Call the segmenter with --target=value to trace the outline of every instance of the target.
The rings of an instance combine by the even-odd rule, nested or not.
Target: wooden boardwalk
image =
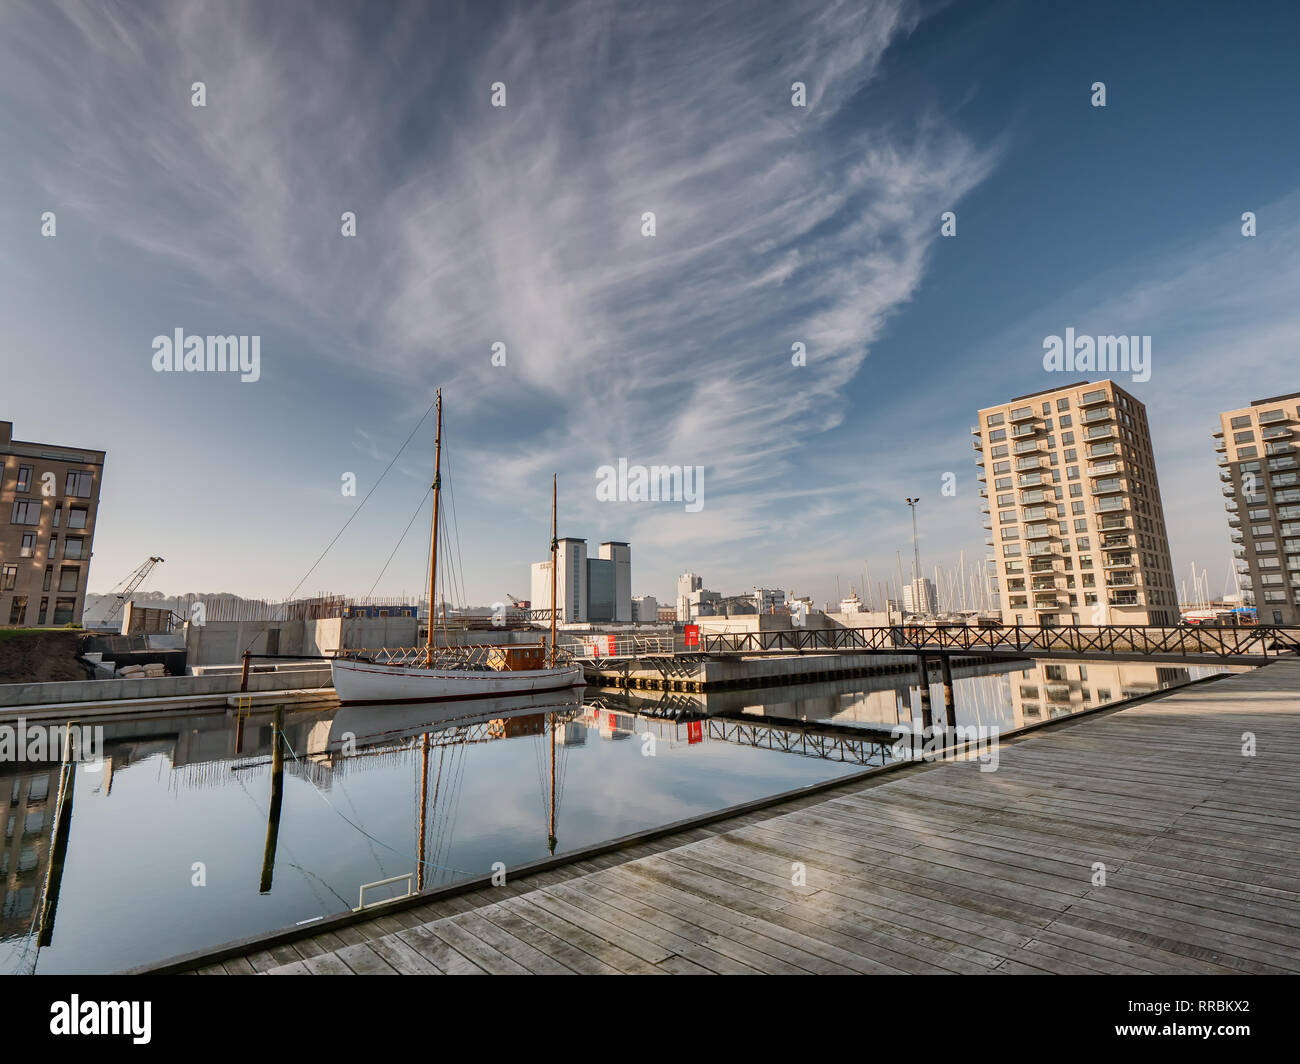
[[[200,974],[764,973],[1295,973],[1300,965],[1300,662],[1286,661],[1108,713],[1076,719],[1002,745],[998,771],[983,773],[976,762],[923,764],[507,885],[437,902],[200,969]],[[1244,733],[1254,735],[1256,756],[1243,756]],[[795,862],[805,867],[806,884],[792,885]]]

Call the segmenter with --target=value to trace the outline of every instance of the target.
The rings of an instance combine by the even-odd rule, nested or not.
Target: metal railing
[[[674,638],[670,636],[647,636],[608,634],[586,634],[567,638],[558,643],[558,649],[569,653],[574,660],[592,661],[610,658],[625,658],[655,655],[672,655],[674,651]]]
[[[894,625],[889,627],[810,629],[700,635],[700,651],[708,654],[825,651],[925,651],[1014,652],[1024,655],[1060,653],[1109,655],[1122,654],[1267,658],[1281,654],[1300,654],[1300,627],[1248,626],[1203,627],[1118,625],[1094,627],[1072,626],[974,626],[968,625],[936,626]]]
[[[365,661],[377,664],[396,665],[416,668],[451,669],[466,671],[493,671],[496,666],[495,656],[514,648],[530,644],[477,644],[447,647],[411,647],[343,648],[334,657]],[[569,663],[573,658],[570,647],[557,643],[556,665]]]

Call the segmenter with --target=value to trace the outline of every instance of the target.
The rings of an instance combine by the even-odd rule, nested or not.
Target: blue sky
[[[1221,587],[1230,551],[1211,439],[1219,411],[1299,388],[1300,160],[1293,51],[1300,15],[1271,5],[978,3],[939,5],[889,0],[872,4],[7,4],[0,12],[0,318],[4,323],[0,411],[20,437],[108,451],[90,589],[104,591],[152,553],[167,558],[150,588],[280,597],[290,591],[371,487],[442,385],[466,595],[475,603],[528,594],[527,564],[547,551],[550,472],[560,474],[560,534],[631,541],[635,591],[668,599],[683,569],[728,594],[772,584],[827,600],[871,563],[875,583],[911,548],[906,495],[920,495],[922,567],[984,555],[970,428],[977,408],[1063,382],[1042,370],[1042,337],[1064,332],[1152,335],[1153,372],[1147,384],[1120,382],[1147,403],[1178,577],[1195,561]],[[429,422],[302,590],[369,591],[430,482]],[[152,338],[174,331],[261,336],[261,380],[152,371]],[[619,460],[704,466],[705,506],[598,502],[596,469]],[[424,577],[426,533],[419,519],[375,591],[416,593]],[[956,211],[957,236],[939,237],[939,215]],[[806,82],[808,107],[791,107],[791,82]],[[41,212],[57,212],[57,237],[41,237]],[[340,235],[341,212],[357,213],[357,237]],[[1107,107],[1090,106],[1092,82],[1106,82]],[[1258,236],[1242,237],[1240,215],[1257,213]],[[191,107],[191,83],[202,80],[208,106]],[[341,495],[343,473],[358,475],[357,498]],[[507,107],[491,107],[492,83],[505,83]],[[807,366],[790,365],[793,342],[807,345]],[[957,473],[957,495],[939,495],[946,471]],[[496,341],[506,343],[507,365],[490,364]]]

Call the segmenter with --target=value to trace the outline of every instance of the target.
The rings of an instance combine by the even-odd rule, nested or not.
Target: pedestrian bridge
[[[1300,626],[1139,626],[914,625],[904,624],[874,627],[792,628],[780,630],[721,633],[699,632],[697,644],[678,649],[672,636],[594,635],[560,644],[576,659],[589,662],[654,657],[717,657],[816,653],[919,654],[940,656],[975,654],[1016,658],[1167,659],[1172,661],[1257,663],[1300,655]]]

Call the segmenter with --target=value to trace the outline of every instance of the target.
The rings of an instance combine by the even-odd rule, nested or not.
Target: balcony
[[[1284,455],[1289,454],[1295,451],[1295,445],[1286,441],[1280,441],[1266,444],[1266,456]]]
[[[1033,406],[1025,406],[1011,411],[1009,415],[1009,420],[1013,423],[1031,420],[1035,418]]]
[[[1084,393],[1079,400],[1078,406],[1083,407],[1090,406],[1100,402],[1108,402],[1108,392],[1104,389],[1099,389],[1090,392]]]
[[[1130,572],[1126,573],[1118,573],[1113,576],[1108,578],[1105,582],[1106,588],[1129,588],[1138,586],[1138,581],[1135,573]]]
[[[1045,427],[1036,425],[1032,423],[1020,423],[1012,426],[1011,435],[1013,439],[1031,437],[1041,431],[1045,431]]]
[[[1231,513],[1227,519],[1228,523],[1231,528],[1241,528],[1241,520],[1238,514]]]
[[[1276,409],[1262,412],[1258,416],[1258,421],[1261,426],[1264,425],[1276,424],[1288,420],[1286,413],[1284,409]]]
[[[1103,538],[1101,545],[1103,550],[1108,550],[1114,548],[1131,548],[1133,545],[1133,537],[1129,535],[1108,535]]]
[[[1112,442],[1110,443],[1103,443],[1094,445],[1089,448],[1088,455],[1089,458],[1097,458],[1119,454],[1118,444]]]
[[[1027,440],[1016,443],[1013,448],[1013,454],[1018,456],[1035,453],[1041,453],[1039,441],[1034,440]]]
[[[1086,425],[1115,420],[1115,415],[1114,410],[1108,406],[1106,407],[1097,407],[1084,411],[1081,417],[1081,422]]]
[[[1126,514],[1113,514],[1109,516],[1103,516],[1099,522],[1099,526],[1103,531],[1108,530],[1121,528],[1126,529],[1132,528],[1131,518]]]
[[[1113,460],[1089,465],[1087,472],[1089,476],[1103,476],[1118,472],[1120,471],[1121,463]]]
[[[1292,431],[1287,425],[1278,425],[1261,430],[1261,436],[1263,440],[1286,439],[1292,435]]]
[[[1126,553],[1124,554],[1112,554],[1107,556],[1103,564],[1103,568],[1131,568],[1133,565],[1133,559],[1131,554]]]
[[[1235,487],[1230,483],[1225,485],[1221,488],[1222,494],[1226,497],[1230,497],[1235,495]]]
[[[1059,536],[1059,530],[1057,526],[1048,524],[1028,525],[1025,530],[1025,538],[1029,540],[1038,540],[1057,537]]]
[[[1091,494],[1095,496],[1099,495],[1121,493],[1126,489],[1122,478],[1108,478],[1095,481],[1091,490]]]
[[[1112,425],[1101,425],[1088,428],[1085,435],[1086,440],[1090,442],[1100,440],[1117,437],[1116,428]]]
[[[1136,591],[1130,591],[1126,592],[1118,592],[1112,595],[1108,596],[1108,604],[1114,606],[1138,605],[1138,596]]]
[[[1049,573],[1061,572],[1056,566],[1055,560],[1049,559],[1036,559],[1031,563],[1030,574]]]
[[[1101,515],[1105,515],[1117,513],[1123,513],[1126,509],[1125,504],[1126,500],[1121,497],[1111,497],[1102,501],[1093,508],[1094,514]]]
[[[977,436],[973,440],[973,450],[983,452],[983,445],[982,438]]]

